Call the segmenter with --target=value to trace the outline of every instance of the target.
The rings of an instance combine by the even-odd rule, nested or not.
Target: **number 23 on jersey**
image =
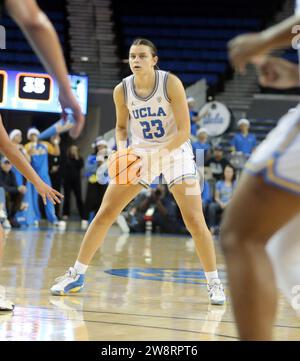
[[[142,125],[143,134],[145,139],[149,139],[160,138],[164,136],[165,135],[165,131],[161,120],[157,119],[158,120],[144,121],[140,122],[141,127]]]

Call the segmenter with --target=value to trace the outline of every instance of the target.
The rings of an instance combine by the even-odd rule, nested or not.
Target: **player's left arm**
[[[299,14],[292,16],[277,24],[261,32],[245,34],[237,36],[228,43],[229,55],[229,59],[234,68],[240,72],[244,72],[246,64],[255,60],[255,57],[268,54],[271,50],[288,47],[291,45],[294,38],[297,40],[296,34],[294,30],[298,30],[294,26],[299,24],[300,20]]]
[[[33,49],[41,61],[46,70],[57,80],[59,88],[59,100],[61,105],[64,118],[66,118],[65,108],[71,108],[76,122],[70,131],[70,135],[75,138],[79,136],[84,125],[85,119],[83,115],[79,104],[71,89],[70,82],[69,83],[67,68],[58,36],[51,22],[46,15],[40,8],[35,0],[5,0],[6,8],[9,14],[19,26],[23,32]]]
[[[33,183],[38,192],[42,197],[45,205],[47,197],[54,205],[56,202],[60,203],[60,198],[63,197],[60,193],[53,189],[45,183],[42,180],[37,174],[31,166],[29,162],[26,161],[16,145],[11,142],[3,125],[2,120],[0,115],[0,150],[10,161],[25,177],[29,182]]]
[[[165,147],[169,152],[181,146],[185,142],[189,139],[191,130],[190,129],[190,118],[188,106],[186,99],[186,95],[185,90],[182,83],[179,78],[172,74],[170,74],[168,78],[167,85],[167,92],[170,99],[175,121],[176,123],[178,132],[176,134],[169,143]]]

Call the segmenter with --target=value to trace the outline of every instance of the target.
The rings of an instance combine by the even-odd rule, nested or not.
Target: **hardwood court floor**
[[[0,314],[0,340],[187,340],[191,341],[210,340],[238,340],[229,301],[226,307],[210,306],[208,302],[204,276],[195,253],[192,240],[187,237],[165,237],[156,235],[151,238],[143,235],[120,235],[118,228],[112,228],[101,250],[97,253],[87,274],[86,287],[82,293],[65,297],[50,296],[49,289],[56,277],[63,274],[69,266],[73,265],[83,234],[74,227],[64,232],[49,230],[33,230],[11,231],[7,236],[4,256],[0,273],[0,284],[7,286],[8,296],[17,303],[14,314]],[[276,340],[300,340],[300,322],[281,296],[275,331]],[[226,282],[223,259],[217,243],[217,259],[222,279]]]

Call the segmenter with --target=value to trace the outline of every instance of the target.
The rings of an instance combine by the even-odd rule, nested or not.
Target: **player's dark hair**
[[[131,45],[132,46],[142,45],[150,47],[151,53],[153,57],[158,56],[158,52],[156,47],[153,42],[145,38],[137,38],[135,39],[134,39]],[[154,68],[159,69],[157,65],[154,66],[156,67]]]

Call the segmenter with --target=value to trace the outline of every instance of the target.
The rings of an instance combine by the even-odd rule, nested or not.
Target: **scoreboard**
[[[0,109],[43,112],[60,113],[61,109],[58,99],[59,91],[57,82],[49,74],[11,70],[0,70]],[[87,112],[88,86],[88,77],[79,75],[69,75],[72,90],[80,103],[82,111],[85,115]]]

